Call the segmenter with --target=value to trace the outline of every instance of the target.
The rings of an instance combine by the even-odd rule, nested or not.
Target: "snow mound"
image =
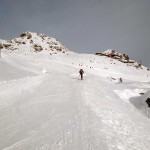
[[[124,89],[123,91],[119,90],[114,90],[114,91],[120,98],[126,102],[130,103],[129,102],[129,99],[132,97],[136,97],[141,96],[141,93],[145,93],[148,92],[144,89],[140,89],[136,88],[135,89],[131,90],[133,89]]]
[[[45,70],[44,68],[42,71],[43,74],[46,74],[47,72],[46,68]]]

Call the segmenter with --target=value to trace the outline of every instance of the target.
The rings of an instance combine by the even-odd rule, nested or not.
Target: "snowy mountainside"
[[[64,53],[68,51],[69,50],[65,47],[58,41],[55,38],[49,37],[43,34],[34,33],[30,32],[22,32],[18,38],[15,38],[9,41],[0,40],[0,45],[2,45],[3,49],[7,51],[18,51],[18,50],[22,52],[26,53],[30,51],[33,52],[48,51],[50,54],[60,52]]]
[[[21,35],[28,44],[18,45],[12,39],[13,47],[18,49],[11,51],[11,47],[2,49],[2,54],[0,60],[0,140],[0,149],[5,150],[33,150],[37,149],[42,150],[113,150],[149,150],[150,136],[150,110],[145,102],[150,95],[150,71],[145,67],[138,68],[106,56],[100,56],[89,54],[79,54],[66,50],[67,52],[63,53],[56,50],[46,50],[46,42],[42,43],[37,43],[42,38],[37,39],[34,43],[41,45],[44,50],[35,53],[35,50],[31,48],[33,44],[30,45],[28,39],[31,35]],[[84,71],[83,80],[80,80],[79,71],[82,67]],[[38,38],[36,34],[31,33],[34,40],[34,35]],[[28,48],[33,50],[28,52]]]

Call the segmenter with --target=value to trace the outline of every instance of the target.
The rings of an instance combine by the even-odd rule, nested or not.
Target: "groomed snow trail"
[[[116,74],[107,70],[103,71],[98,71],[92,68],[85,68],[84,81],[80,80],[78,74],[79,68],[79,55],[70,57],[69,55],[66,55],[67,58],[55,57],[50,59],[46,57],[34,57],[31,55],[30,57],[16,56],[12,56],[8,60],[4,58],[3,62],[6,68],[2,68],[5,72],[0,83],[0,149],[5,150],[149,150],[150,136],[150,120],[142,114],[127,100],[126,101],[121,98],[119,94],[120,92],[127,97],[125,92],[127,88],[132,92],[138,85],[135,80],[133,85],[124,82],[121,84],[116,84],[109,80],[106,75],[111,76]],[[142,89],[146,84],[149,89],[149,84],[143,83]],[[11,65],[15,68],[9,71]],[[84,61],[86,67],[87,58]],[[72,64],[75,60],[76,64]],[[80,59],[82,60],[83,56]]]
[[[0,123],[1,128],[0,133],[0,138],[2,143],[0,145],[0,149],[25,149],[23,150],[30,149],[50,149],[54,150],[61,149],[76,149],[80,150],[87,149],[87,150],[98,149],[102,146],[104,150],[103,139],[99,140],[99,134],[96,130],[103,124],[98,119],[96,115],[85,105],[84,97],[86,96],[86,91],[84,91],[86,85],[86,81],[82,81],[76,78],[61,75],[63,76],[58,75],[58,77],[49,76],[41,77],[34,77],[22,80],[15,81],[12,83],[10,88],[5,85],[9,90],[5,94],[0,95],[1,103],[2,104],[0,110],[1,114]],[[11,100],[6,102],[6,99]],[[105,137],[102,134],[101,137]]]
[[[1,103],[0,108],[1,117],[0,120],[0,142],[1,140],[0,149],[9,150],[21,150],[19,149],[28,150],[72,150],[128,150],[126,149],[135,150],[149,150],[150,132],[143,128],[150,129],[143,121],[150,121],[146,118],[139,121],[136,116],[132,116],[132,112],[135,108],[123,102],[111,91],[108,97],[107,90],[113,88],[114,84],[109,84],[98,77],[88,74],[82,82],[78,77],[60,74],[49,74],[41,76],[27,78],[15,81],[10,84],[6,83],[2,87],[8,88],[7,93],[3,92],[0,96]],[[131,112],[131,117],[127,116],[127,106]],[[117,99],[111,99],[111,96],[115,97]],[[138,111],[136,115],[141,115]],[[123,104],[123,108],[119,106]]]

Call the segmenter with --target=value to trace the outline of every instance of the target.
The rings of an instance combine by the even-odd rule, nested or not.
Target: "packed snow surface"
[[[90,54],[78,54],[69,51],[65,53],[58,52],[57,54],[48,55],[46,51],[43,51],[38,53],[32,52],[25,54],[21,52],[15,52],[3,51],[0,60],[0,149],[3,150],[150,150],[150,127],[149,110],[148,106],[145,102],[146,98],[150,97],[150,73],[144,65],[143,67],[138,69],[134,67],[110,58],[102,56],[98,56]],[[85,71],[84,79],[80,81],[79,70],[81,68]]]

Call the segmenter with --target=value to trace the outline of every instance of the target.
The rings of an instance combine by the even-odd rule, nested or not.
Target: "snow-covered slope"
[[[46,51],[50,52],[48,53],[50,54],[57,54],[55,53],[60,52],[64,53],[68,51],[68,49],[64,47],[61,43],[54,38],[49,37],[43,34],[39,34],[30,32],[22,32],[18,38],[15,38],[9,41],[0,40],[0,45],[2,45],[5,50],[11,52],[9,51],[14,51],[19,52],[17,51],[24,53]]]
[[[2,49],[2,56],[0,59],[0,149],[5,150],[65,150],[149,150],[150,136],[150,128],[149,109],[145,101],[150,95],[150,71],[145,67],[137,68],[127,63],[123,63],[115,59],[108,57],[89,54],[78,54],[69,51],[57,41],[63,50],[62,51],[52,48],[48,49],[47,39],[50,43],[50,38],[44,36],[44,41],[38,34],[29,32],[32,36],[33,44],[30,44],[28,35],[16,39],[27,44],[16,44],[15,39],[11,40],[11,45]],[[85,71],[84,80],[80,80],[79,73],[80,67]],[[34,44],[41,46],[43,50],[37,53],[33,47]],[[10,43],[4,40],[3,43]],[[56,41],[51,37],[51,41]],[[10,50],[16,48],[16,50]]]

